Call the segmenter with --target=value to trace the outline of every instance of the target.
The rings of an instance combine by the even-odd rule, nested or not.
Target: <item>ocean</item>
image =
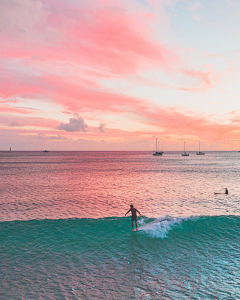
[[[155,157],[149,152],[0,152],[0,299],[240,299],[240,183],[240,152],[207,152],[203,157],[191,151],[189,157],[182,157],[180,152],[165,152],[162,157]],[[132,232],[130,216],[124,217],[131,203],[143,214],[138,219],[138,227],[148,224],[145,229],[138,232]],[[229,189],[229,195],[224,194],[225,187]]]

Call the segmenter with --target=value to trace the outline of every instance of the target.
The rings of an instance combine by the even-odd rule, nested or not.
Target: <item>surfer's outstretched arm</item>
[[[129,210],[125,215],[125,216],[129,213],[131,209],[129,209]]]
[[[136,212],[141,216],[141,214],[136,208]]]

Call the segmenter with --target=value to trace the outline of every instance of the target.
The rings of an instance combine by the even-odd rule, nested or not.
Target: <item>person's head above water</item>
[[[133,205],[131,203],[130,207],[133,208]]]

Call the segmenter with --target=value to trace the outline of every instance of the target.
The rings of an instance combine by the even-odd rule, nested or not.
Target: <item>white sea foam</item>
[[[138,226],[143,226],[146,222],[146,218],[142,217],[140,220],[139,218],[137,224],[138,222]]]
[[[188,219],[186,218],[179,218],[167,216],[162,216],[158,218],[157,218],[153,221],[149,223],[145,224],[139,228],[140,233],[141,231],[155,238],[164,238],[168,235],[167,234],[173,227],[174,226],[181,223],[184,219]],[[143,222],[145,221],[144,219]]]

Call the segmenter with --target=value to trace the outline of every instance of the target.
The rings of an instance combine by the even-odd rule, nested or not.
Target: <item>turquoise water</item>
[[[204,217],[182,220],[168,220],[162,226],[167,228],[164,239],[156,237],[161,231],[161,226],[147,233],[143,232],[130,232],[129,218],[79,219],[53,220],[40,220],[5,222],[0,224],[1,236],[1,285],[2,289],[0,293],[1,299],[66,299],[190,299],[238,299],[240,288],[240,218],[232,216],[220,216],[216,217]],[[149,222],[153,220],[144,218],[145,222]]]
[[[187,159],[181,157],[180,153],[165,153],[163,157],[157,158],[146,152],[135,153],[127,152],[95,152],[56,152],[44,154],[39,152],[0,152],[1,192],[0,209],[0,299],[236,299],[240,298],[240,263],[239,164],[239,154],[232,152],[211,152],[200,158],[194,153]],[[138,218],[139,226],[148,224],[143,231],[132,232],[130,217],[123,217],[132,202],[144,216]],[[219,194],[215,196],[213,192],[223,192],[226,186],[229,190],[229,195]]]

